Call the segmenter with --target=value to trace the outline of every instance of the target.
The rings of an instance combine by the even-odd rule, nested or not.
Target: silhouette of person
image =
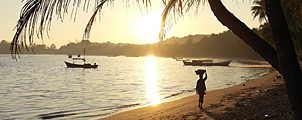
[[[203,109],[202,107],[204,95],[206,90],[205,80],[207,79],[207,75],[206,70],[202,69],[199,69],[195,71],[196,75],[199,75],[199,80],[197,81],[196,88],[196,93],[199,94],[199,101],[198,99],[199,105],[197,106],[201,109]],[[203,75],[205,74],[205,76],[203,79]]]

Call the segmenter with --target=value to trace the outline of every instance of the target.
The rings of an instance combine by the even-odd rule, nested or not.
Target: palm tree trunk
[[[285,81],[290,103],[294,114],[294,119],[299,120],[301,120],[302,118],[302,75],[293,44],[283,12],[283,10],[281,6],[280,0],[265,0],[266,10],[267,8],[267,13],[272,31],[275,44],[276,48],[279,58],[280,65],[283,77]]]
[[[253,48],[254,50],[255,51],[267,61],[278,71],[281,73],[278,57],[275,49],[271,46],[255,33],[250,29],[243,23],[225,8],[225,7],[221,2],[220,0],[209,0],[209,3],[212,11],[216,17],[223,25],[227,27],[236,35],[241,39],[247,44]]]

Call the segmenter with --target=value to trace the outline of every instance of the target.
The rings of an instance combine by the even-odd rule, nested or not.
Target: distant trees
[[[38,54],[55,54],[56,52],[56,48],[55,44],[51,44],[50,47],[48,47],[44,44],[32,44],[32,48],[25,49],[27,48],[25,47],[20,47],[21,54],[35,54],[33,53]],[[10,48],[11,43],[5,40],[2,40],[0,44],[0,54],[9,54],[11,53]]]
[[[302,86],[302,75],[300,67],[298,62],[296,53],[294,49],[292,38],[288,28],[280,1],[287,3],[291,3],[290,7],[294,8],[292,12],[288,13],[294,16],[299,16],[298,20],[301,20],[302,12],[301,11],[302,4],[301,0],[264,0],[265,8],[265,12],[267,15],[271,30],[275,46],[273,47],[260,37],[256,34],[224,6],[221,0],[208,0],[209,5],[211,9],[215,16],[221,24],[225,26],[229,29],[246,43],[250,46],[258,53],[267,61],[278,71],[282,74],[286,84],[290,103],[294,114],[294,119],[298,120],[302,119],[302,93],[301,95],[302,88],[299,86]],[[195,5],[198,6],[201,1],[189,0],[169,0],[163,12],[162,27],[160,36],[162,40],[165,35],[165,25],[167,16],[171,11],[174,15],[176,14],[182,16],[184,12],[191,8]],[[301,25],[301,21],[297,22]]]
[[[0,54],[10,53],[9,49],[10,47],[10,43],[8,41],[2,40],[0,44]]]
[[[162,45],[154,44],[147,44],[143,45],[124,43],[120,43],[116,44],[109,41],[102,43],[91,42],[88,40],[86,40],[71,42],[70,40],[68,44],[64,45],[57,49],[55,44],[51,44],[49,47],[45,45],[39,45],[33,44],[34,49],[28,52],[24,49],[21,50],[23,55],[24,54],[34,53],[39,54],[72,54],[76,55],[79,54],[83,54],[84,47],[86,47],[86,54],[93,55],[118,56],[118,55],[131,56],[145,56],[150,55],[166,57],[204,57],[235,58],[258,59],[262,59],[262,58],[230,31],[226,31],[218,34],[204,35],[190,35],[180,38],[173,37],[168,39]],[[1,49],[5,49],[6,52],[2,52],[6,54],[10,53],[9,49],[10,43],[4,40],[1,42]],[[2,46],[7,46],[3,48]]]
[[[301,95],[302,87],[302,75],[296,56],[291,36],[283,13],[283,9],[281,6],[280,0],[264,0],[267,14],[275,45],[275,48],[270,45],[259,36],[256,34],[241,21],[236,16],[226,9],[226,7],[222,4],[221,0],[208,0],[209,6],[219,22],[228,28],[241,39],[258,53],[283,75],[287,88],[289,98],[294,115],[294,119],[302,119],[302,93]],[[75,8],[79,7],[81,0],[74,0],[72,3],[71,0],[42,0],[38,1],[34,0],[28,0],[21,11],[21,16],[17,24],[17,30],[12,42],[11,48],[13,52],[18,53],[19,47],[19,43],[25,42],[27,38],[29,42],[32,46],[33,36],[37,31],[38,36],[43,36],[43,30],[49,30],[51,19],[54,13],[58,15],[62,19],[64,18],[64,14],[68,12],[70,3]],[[201,1],[205,2],[205,0],[161,0],[167,5],[163,12],[163,19],[161,33],[160,37],[163,38],[165,35],[165,21],[169,12],[173,12],[181,16],[193,6],[199,6]],[[96,5],[95,10],[86,27],[85,31],[84,38],[89,38],[89,33],[97,15],[102,9],[106,2],[112,2],[115,0],[96,0]],[[297,25],[301,23],[302,14],[301,9],[302,4],[301,0],[282,0],[282,2],[288,2],[293,9],[293,11],[289,13],[299,19],[299,22],[293,24]],[[151,6],[151,0],[144,0],[141,2],[137,0],[138,3],[142,3],[146,7]],[[89,6],[89,0],[85,0],[84,5],[84,9]],[[28,38],[19,36],[29,36]],[[297,7],[293,6],[297,4]]]
[[[56,45],[55,44],[51,44],[49,48],[47,49],[56,49]]]

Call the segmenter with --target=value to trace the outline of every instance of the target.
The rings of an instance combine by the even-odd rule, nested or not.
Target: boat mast
[[[84,51],[83,49],[84,55],[84,64],[86,62],[85,55],[86,50],[85,52],[86,46],[86,42],[85,44],[86,40],[83,39],[82,42],[83,40]]]
[[[85,47],[84,50],[84,63],[86,61],[85,56]]]

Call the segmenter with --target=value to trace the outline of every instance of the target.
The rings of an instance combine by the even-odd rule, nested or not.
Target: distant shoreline
[[[185,57],[183,58],[192,59],[199,59],[203,58],[214,59],[235,59],[239,61],[245,62],[256,63],[266,62],[267,61],[262,58],[253,58],[237,57],[208,57],[192,56],[194,57],[187,56],[189,57]],[[67,58],[69,54],[61,53],[20,53],[18,54],[22,59],[22,55],[66,55]],[[116,56],[106,55],[90,54],[85,54],[88,56],[94,56],[115,57],[144,57],[149,55],[136,56],[132,56],[120,55]],[[163,57],[172,58],[175,56],[154,56],[157,57]],[[0,53],[1,56],[1,54],[4,55],[11,55],[11,53]],[[78,54],[71,54],[76,57]],[[82,55],[84,54],[79,54],[81,55]]]
[[[233,58],[256,59],[261,59],[262,57],[258,54],[249,46],[240,39],[230,31],[226,31],[218,34],[206,35],[191,35],[186,37],[178,38],[174,37],[166,39],[163,43],[143,44],[117,43],[105,42],[101,43],[95,42],[90,42],[89,40],[85,40],[74,42],[69,42],[68,44],[61,46],[57,48],[54,44],[47,47],[45,44],[35,44],[31,45],[27,50],[25,46],[20,46],[20,50],[19,54],[34,54],[32,53],[41,54],[71,54],[75,55],[84,53],[84,45],[86,54],[87,55],[92,55],[115,56],[120,56],[120,55],[132,57],[141,56],[146,56],[150,55],[164,57],[204,57],[221,58],[219,57],[228,58]],[[0,44],[0,54],[10,54],[10,42],[2,40]]]

